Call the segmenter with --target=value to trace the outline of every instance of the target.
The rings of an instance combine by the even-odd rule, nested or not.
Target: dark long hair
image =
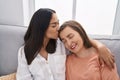
[[[25,44],[24,48],[25,56],[27,60],[28,65],[31,64],[31,63],[35,57],[36,57],[38,53],[41,49],[41,48],[43,45],[43,44],[45,33],[48,28],[50,21],[52,17],[52,14],[57,12],[54,11],[54,10],[46,8],[42,8],[38,10],[33,14],[33,15],[30,22],[28,29],[24,37]],[[54,39],[50,39],[46,47],[46,51],[49,53],[54,53],[56,49],[56,40]]]
[[[88,37],[85,31],[81,25],[81,24],[76,21],[72,20],[71,20],[64,22],[60,27],[59,32],[58,30],[59,34],[60,41],[61,40],[60,36],[60,32],[66,28],[67,27],[69,27],[78,32],[81,37],[83,41],[83,46],[84,44],[85,48],[89,48],[93,46]]]

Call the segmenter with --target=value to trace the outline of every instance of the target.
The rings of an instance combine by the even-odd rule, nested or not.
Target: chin
[[[57,39],[59,37],[57,36],[53,39]]]

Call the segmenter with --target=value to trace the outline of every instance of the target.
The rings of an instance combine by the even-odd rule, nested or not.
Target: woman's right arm
[[[26,60],[24,51],[24,47],[21,47],[18,52],[18,65],[17,69],[16,80],[33,80],[33,78],[29,70],[29,67]]]

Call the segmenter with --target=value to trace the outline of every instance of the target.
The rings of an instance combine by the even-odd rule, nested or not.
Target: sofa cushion
[[[120,35],[90,35],[90,37],[92,37],[94,39],[98,40],[104,44],[110,49],[113,54],[114,54],[117,67],[119,75],[120,75]]]
[[[27,28],[20,26],[16,26],[0,25],[0,75],[3,75],[15,72],[17,68],[17,57],[18,49],[22,44],[23,46],[23,37]]]

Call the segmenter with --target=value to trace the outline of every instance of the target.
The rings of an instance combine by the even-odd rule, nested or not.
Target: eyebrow
[[[59,19],[58,21],[50,23],[50,24],[54,24],[59,23]]]
[[[68,37],[73,34],[71,33],[66,36]]]

